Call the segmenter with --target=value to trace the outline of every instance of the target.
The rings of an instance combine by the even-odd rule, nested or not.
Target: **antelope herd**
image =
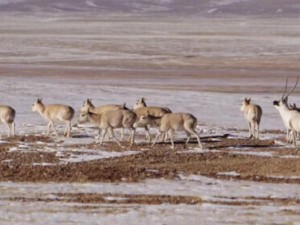
[[[101,136],[100,144],[102,144],[107,133],[120,147],[121,145],[114,134],[114,129],[121,128],[121,139],[123,140],[125,128],[130,130],[130,136],[128,140],[131,146],[135,140],[135,130],[139,127],[145,129],[147,139],[150,144],[151,138],[149,131],[149,127],[154,127],[158,130],[154,141],[152,147],[157,143],[159,137],[165,142],[169,137],[171,144],[171,149],[175,148],[173,137],[174,131],[185,131],[187,135],[186,146],[189,142],[192,135],[196,137],[199,147],[202,148],[200,138],[195,130],[197,125],[197,120],[195,116],[189,113],[174,113],[168,107],[147,106],[144,97],[137,101],[132,110],[123,105],[119,105],[113,104],[96,107],[92,104],[91,99],[86,100],[80,110],[80,115],[78,121],[80,123],[90,122],[99,128],[99,138]],[[296,107],[296,104],[288,104],[288,97],[293,93],[297,86],[299,77],[294,86],[287,94],[288,79],[286,79],[285,90],[280,100],[273,101],[273,105],[279,112],[287,132],[287,142],[292,143],[297,147],[297,136],[300,131],[300,109]],[[32,112],[38,112],[48,123],[47,137],[52,129],[57,136],[58,134],[53,123],[56,121],[61,121],[66,123],[65,136],[70,137],[72,128],[71,122],[74,116],[75,112],[71,106],[59,104],[55,104],[45,105],[41,99],[37,99],[32,106]],[[248,125],[250,138],[259,139],[259,128],[261,119],[263,112],[261,106],[251,103],[251,98],[245,98],[242,103],[240,109],[243,113]],[[7,125],[8,129],[8,137],[15,135],[15,125],[14,121],[16,112],[12,107],[4,105],[0,105],[0,122]]]

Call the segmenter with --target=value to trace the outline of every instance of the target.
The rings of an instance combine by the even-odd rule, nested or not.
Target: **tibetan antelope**
[[[243,113],[245,118],[247,121],[249,130],[250,138],[254,138],[258,139],[259,137],[259,128],[262,115],[262,110],[260,106],[255,104],[252,104],[251,102],[251,98],[247,99],[248,98],[245,98],[241,105],[240,109]]]
[[[47,137],[50,133],[50,132],[51,127],[57,136],[58,136],[58,134],[54,126],[54,121],[58,120],[66,123],[66,128],[64,134],[68,137],[70,137],[71,129],[72,129],[71,120],[73,119],[74,115],[74,110],[71,106],[59,104],[55,104],[45,105],[43,104],[42,99],[39,98],[33,103],[32,107],[32,111],[34,112],[38,112],[44,119],[48,121],[48,126]]]
[[[125,104],[123,105],[112,104],[99,106],[95,107],[91,100],[92,99],[87,99],[83,104],[83,105],[80,110],[82,112],[91,112],[95,113],[100,114],[106,111],[113,110],[123,109],[127,106]]]
[[[138,121],[140,117],[149,115],[152,116],[157,117],[161,117],[165,114],[169,113],[173,113],[172,112],[169,108],[165,107],[149,106],[148,107],[145,101],[145,98],[141,98],[135,103],[133,107],[133,110],[136,114],[138,119]],[[149,131],[149,127],[157,127],[157,125],[153,124],[146,125],[145,127],[141,122],[139,126],[138,123],[134,126],[144,128],[146,132],[146,139],[148,139],[149,144],[151,141],[151,137]]]
[[[82,111],[78,120],[79,123],[91,122],[95,124],[99,129],[99,133],[101,129],[102,135],[100,145],[102,144],[105,136],[107,132],[109,132],[115,142],[120,146],[121,146],[120,142],[115,138],[113,131],[113,129],[118,128],[127,128],[131,130],[130,138],[129,139],[131,147],[134,143],[135,131],[135,127],[134,129],[133,125],[136,120],[136,114],[130,110],[118,109],[120,110],[114,110],[106,111],[101,114],[97,114],[92,112],[84,112]]]
[[[8,128],[8,137],[13,136],[15,136],[15,125],[14,121],[16,112],[15,111],[12,107],[4,105],[0,105],[0,123],[6,124]]]
[[[97,114],[101,114],[107,111],[114,110],[124,109],[128,109],[125,103],[123,105],[111,104],[99,106],[95,107],[91,100],[92,99],[87,99],[83,104],[83,105],[80,110],[82,112],[92,112]],[[123,140],[124,136],[124,130],[122,127],[121,132],[121,140]],[[100,130],[99,131],[100,133]]]
[[[285,90],[280,100],[277,100],[273,101],[273,103],[274,107],[278,110],[282,119],[287,131],[287,141],[289,142],[293,142],[296,147],[296,137],[298,132],[299,134],[300,130],[300,114],[297,109],[290,108],[290,106],[288,103],[288,98],[291,93],[293,93],[296,88],[298,83],[299,77],[297,77],[297,80],[294,86],[288,94],[286,96],[288,82],[287,78],[286,81]]]
[[[166,113],[168,114],[164,114],[161,118],[150,115],[142,116],[139,119],[137,123],[139,123],[145,125],[153,123],[157,125],[159,124],[158,132],[154,141],[152,145],[152,147],[155,145],[159,137],[160,136],[166,134],[164,133],[168,133],[169,136],[171,141],[171,148],[173,149],[175,148],[173,138],[173,132],[176,131],[185,131],[187,135],[187,139],[185,143],[186,147],[189,141],[190,141],[191,135],[194,135],[197,139],[199,147],[202,148],[202,147],[199,135],[196,133],[195,129],[197,125],[197,119],[192,114],[186,113]]]

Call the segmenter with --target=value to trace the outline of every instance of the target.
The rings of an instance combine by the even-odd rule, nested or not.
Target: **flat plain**
[[[6,138],[6,128],[1,125],[0,164],[0,211],[3,216],[1,223],[39,224],[43,221],[54,224],[168,224],[298,224],[300,208],[300,155],[299,150],[286,143],[283,123],[277,110],[273,107],[272,102],[280,98],[284,90],[285,80],[289,77],[289,88],[293,85],[299,70],[300,42],[299,19],[242,17],[210,18],[188,18],[114,15],[100,15],[92,17],[79,15],[59,16],[15,16],[11,14],[2,14],[0,22],[0,72],[1,104],[8,104],[16,109],[17,138]],[[129,108],[141,97],[145,97],[148,104],[168,107],[175,112],[190,112],[198,118],[198,130],[205,149],[198,149],[194,139],[187,149],[183,144],[185,133],[176,134],[176,149],[172,151],[168,143],[161,143],[152,149],[144,139],[143,130],[137,130],[137,143],[132,147],[122,141],[123,149],[108,139],[102,147],[96,138],[97,130],[91,125],[77,124],[78,113],[83,101],[90,97],[95,105],[126,103]],[[37,97],[42,97],[45,103],[62,103],[72,105],[76,111],[72,138],[45,136],[46,130],[45,121],[37,114],[31,113],[31,105]],[[248,140],[247,125],[239,108],[244,97],[250,97],[263,108],[260,140]],[[299,88],[290,97],[291,102],[297,102]],[[154,138],[157,129],[150,129]],[[63,131],[63,124],[58,124],[59,130]]]

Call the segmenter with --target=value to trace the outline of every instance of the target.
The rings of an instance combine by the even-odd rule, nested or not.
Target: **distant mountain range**
[[[0,0],[0,12],[42,13],[44,12],[51,13],[78,12],[103,13],[118,13],[141,14],[149,15],[156,14],[192,16],[211,16],[242,15],[265,16],[290,16],[295,17],[300,15],[300,0]]]

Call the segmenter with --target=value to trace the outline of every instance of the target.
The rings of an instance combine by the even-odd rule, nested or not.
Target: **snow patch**
[[[228,172],[222,172],[216,173],[219,175],[234,176],[240,176],[240,174],[235,171],[232,171]]]
[[[215,1],[211,1],[211,4],[218,7],[223,6],[225,6],[230,5],[235,3],[239,3],[244,2],[249,0],[213,0]]]
[[[87,0],[86,3],[88,6],[94,7],[98,7],[98,4],[97,6],[93,0]]]
[[[208,10],[207,13],[210,14],[211,14],[217,11],[219,9],[216,8],[215,8]]]
[[[253,156],[264,157],[272,157],[273,155],[273,153],[271,152],[260,152],[244,151],[233,151],[229,153],[232,154],[247,155]]]
[[[75,151],[81,153],[78,155],[71,154],[67,156],[62,152],[60,152],[60,155],[61,159],[60,158],[61,163],[73,163],[87,161],[98,160],[103,159],[114,158],[118,157],[127,156],[140,153],[139,151],[133,151],[115,152],[97,151],[98,152],[94,155],[86,154],[83,153],[88,153],[91,151],[83,151],[79,150],[81,151]],[[66,157],[68,158],[63,158]]]
[[[180,175],[180,179],[176,181],[161,179],[151,179],[138,183],[26,183],[0,182],[1,195],[0,200],[0,212],[6,216],[1,219],[2,223],[11,224],[22,223],[39,224],[41,220],[49,224],[65,223],[72,224],[92,224],[96,222],[100,224],[146,224],[199,224],[199,220],[203,224],[257,224],[286,224],[293,223],[299,219],[300,205],[296,204],[287,205],[279,202],[273,204],[263,199],[285,199],[300,200],[299,185],[295,184],[276,184],[259,182],[220,180],[197,175],[189,176]],[[175,205],[142,205],[118,204],[96,204],[64,202],[59,193],[80,193],[111,194],[105,200],[122,202],[125,198],[112,196],[116,194],[137,195],[168,195],[193,196],[201,198],[207,202],[200,205],[187,205],[183,204]],[[42,201],[15,201],[14,198],[25,198],[51,199],[55,200],[46,203]],[[242,203],[247,201],[246,205],[235,206],[230,203]],[[225,204],[215,204],[210,202],[219,201]],[[295,212],[286,216],[286,211]],[[79,208],[85,210],[74,210]]]

